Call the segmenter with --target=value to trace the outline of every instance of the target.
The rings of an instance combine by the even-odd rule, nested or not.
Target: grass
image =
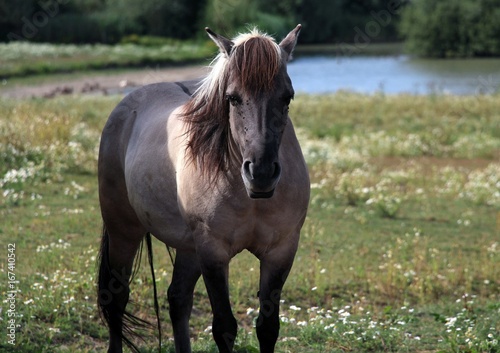
[[[500,312],[500,139],[500,97],[408,96],[363,95],[341,93],[325,96],[298,96],[292,105],[291,113],[309,166],[312,183],[312,199],[294,267],[285,288],[281,313],[282,330],[276,352],[428,352],[463,353],[499,352]],[[49,100],[1,101],[0,136],[0,246],[5,256],[1,266],[2,326],[8,326],[8,244],[15,244],[16,308],[16,347],[8,344],[5,333],[0,342],[1,352],[96,352],[105,350],[107,334],[98,317],[95,292],[96,260],[101,222],[97,197],[95,161],[99,135],[107,115],[120,99],[116,97],[63,97]],[[258,352],[258,344],[252,327],[258,313],[258,261],[245,251],[231,262],[231,301],[240,326],[236,352]],[[217,352],[210,333],[211,313],[202,281],[196,287],[192,325],[195,353]],[[172,266],[164,247],[154,240],[155,266],[164,330],[164,352],[173,352],[166,297]],[[154,322],[151,275],[144,263],[131,288],[137,314]],[[145,332],[146,341],[141,344],[143,352],[155,352],[157,342],[153,332]]]
[[[51,44],[20,42],[0,43],[0,79],[54,73],[59,73],[125,67],[141,67],[147,65],[158,65],[162,64],[177,65],[202,61],[212,56],[215,51],[214,45],[210,42],[200,43],[171,41],[171,43],[154,46],[146,46],[134,43],[120,44],[114,46],[99,44],[93,45]]]

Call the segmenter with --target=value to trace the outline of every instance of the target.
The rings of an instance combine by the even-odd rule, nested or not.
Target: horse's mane
[[[183,118],[188,124],[188,140],[187,147],[190,160],[200,168],[203,174],[207,175],[213,180],[222,172],[227,170],[231,164],[229,156],[229,103],[225,96],[229,79],[236,79],[239,87],[247,93],[254,96],[261,92],[266,92],[272,90],[274,82],[282,64],[281,49],[273,38],[254,29],[250,33],[237,35],[233,40],[234,45],[229,56],[221,53],[215,58],[211,65],[211,70],[191,99],[185,106]]]

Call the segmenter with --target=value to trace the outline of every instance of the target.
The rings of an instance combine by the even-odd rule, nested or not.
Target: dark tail
[[[144,341],[144,338],[133,328],[144,329],[153,327],[150,323],[136,316],[125,310],[128,301],[129,291],[129,285],[136,274],[141,261],[142,247],[142,243],[137,253],[132,274],[127,282],[124,282],[119,273],[111,268],[109,264],[109,236],[104,224],[102,234],[101,245],[98,260],[99,269],[97,282],[98,288],[98,305],[101,318],[109,328],[110,335],[116,335],[134,352],[140,352],[136,345],[132,342],[131,337],[139,338]],[[155,310],[157,315],[160,338],[160,346],[161,344],[161,329],[159,325],[159,311],[157,297],[156,284],[153,273],[153,279],[155,302]],[[153,261],[150,234],[148,233],[146,237],[149,258],[152,271],[153,271]],[[122,285],[117,287],[116,284]]]
[[[159,310],[157,290],[154,270],[153,257],[151,238],[151,234],[147,232],[146,236],[146,240],[148,255],[149,262],[152,275],[153,286],[154,292],[154,304],[157,321],[158,330],[159,344],[159,353],[161,353],[161,346],[162,336],[161,323],[160,319]]]

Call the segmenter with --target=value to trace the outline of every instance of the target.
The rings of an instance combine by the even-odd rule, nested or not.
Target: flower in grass
[[[61,211],[61,213],[68,214],[80,214],[84,212],[84,210],[80,208],[72,209],[63,208]]]
[[[64,193],[67,196],[69,196],[73,198],[74,199],[78,199],[81,193],[85,192],[86,190],[86,188],[81,185],[80,185],[74,181],[71,181],[71,182],[70,186],[65,188]]]
[[[346,311],[343,309],[342,309],[338,311],[338,314],[343,317],[349,317],[351,314],[347,311]]]
[[[73,296],[70,297],[70,298],[62,302],[65,304],[67,304],[74,301],[75,300]]]
[[[307,309],[308,314],[309,313],[314,312],[318,312],[318,311],[320,308],[316,306],[314,306]]]
[[[456,323],[457,319],[456,317],[448,317],[450,318],[446,318],[446,321],[445,326],[449,328],[452,327],[454,327],[455,323]]]
[[[499,243],[498,242],[494,242],[494,243],[487,247],[487,252],[493,254],[499,251],[500,249]]]
[[[334,323],[332,323],[324,327],[324,330],[336,329],[334,328],[336,327]]]
[[[57,242],[53,242],[48,245],[41,245],[37,246],[36,253],[48,251],[46,252],[52,252],[53,249],[66,249],[71,246],[71,244],[61,239],[60,238]]]

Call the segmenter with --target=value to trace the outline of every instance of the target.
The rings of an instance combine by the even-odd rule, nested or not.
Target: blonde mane
[[[196,162],[203,172],[215,176],[220,172],[226,170],[230,162],[228,150],[229,112],[228,103],[225,97],[229,80],[235,80],[240,90],[254,96],[271,91],[274,87],[275,79],[283,63],[281,49],[272,37],[253,28],[249,33],[240,34],[232,39],[233,45],[229,58],[225,53],[219,53],[212,63],[210,73],[202,80],[201,84],[185,107],[184,120],[189,124],[189,135],[188,148],[192,162]]]

